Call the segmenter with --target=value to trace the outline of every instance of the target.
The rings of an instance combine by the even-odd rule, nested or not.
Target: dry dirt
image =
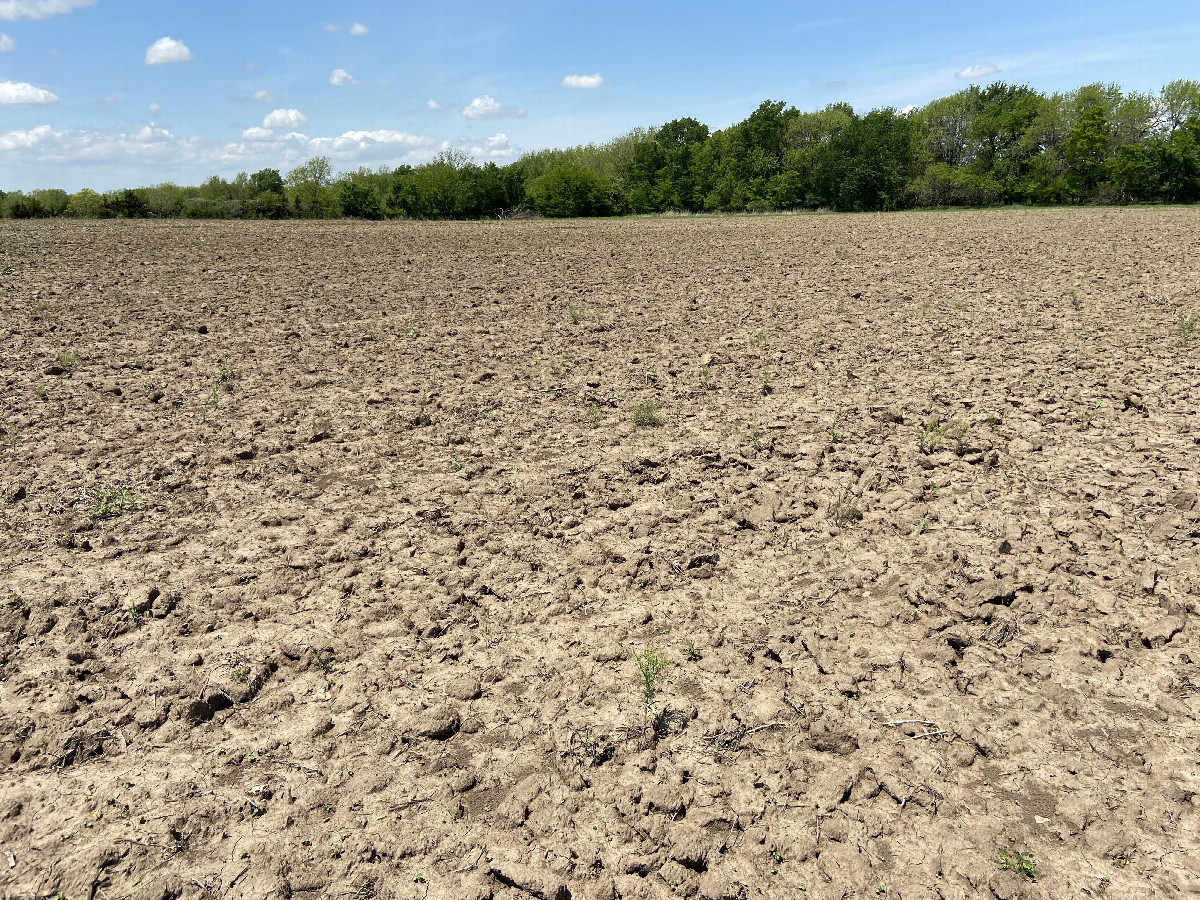
[[[660,898],[1172,898],[1200,891],[1197,589],[1200,340],[1183,336],[1200,307],[1200,209],[1159,209],[441,224],[0,223],[0,590],[0,894],[7,898]],[[648,647],[668,661],[647,707],[637,673]],[[632,425],[636,405],[658,398],[658,424]]]

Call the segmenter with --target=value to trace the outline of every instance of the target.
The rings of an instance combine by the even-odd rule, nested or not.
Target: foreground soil
[[[309,897],[408,898],[948,898],[1175,897],[1200,891],[1196,590],[1200,589],[1200,337],[1186,339],[1200,305],[1200,210],[1163,209],[488,223],[0,223],[0,633],[0,896],[15,898]],[[661,654],[667,667],[648,686],[638,673]]]

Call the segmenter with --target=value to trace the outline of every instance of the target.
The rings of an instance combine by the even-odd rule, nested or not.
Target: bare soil
[[[0,611],[0,895],[9,898],[315,897],[398,898],[949,898],[1175,897],[1200,891],[1197,622],[1200,436],[1200,334],[1188,341],[1186,316],[1200,314],[1200,209],[1136,209],[494,223],[0,223]],[[651,698],[638,677],[648,649],[667,658]]]

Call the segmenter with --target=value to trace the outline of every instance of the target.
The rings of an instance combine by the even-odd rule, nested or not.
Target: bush
[[[541,215],[552,218],[606,215],[613,213],[613,187],[609,179],[597,173],[578,166],[560,165],[534,180],[527,188],[526,196],[530,205]]]
[[[988,206],[1002,202],[1004,195],[1003,185],[990,175],[974,173],[942,163],[937,163],[930,166],[923,175],[914,182],[912,189],[912,201],[919,206]]]

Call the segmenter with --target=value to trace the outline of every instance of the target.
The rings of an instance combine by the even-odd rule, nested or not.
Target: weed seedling
[[[662,421],[659,415],[659,402],[657,398],[652,398],[642,401],[635,405],[631,413],[632,423],[635,428],[644,427],[655,427],[661,425]]]
[[[849,488],[843,488],[835,498],[829,509],[829,516],[838,527],[845,527],[853,524],[863,519],[863,514],[856,503],[858,498]]]
[[[650,717],[659,691],[659,681],[669,667],[669,662],[665,655],[653,647],[646,647],[643,652],[634,656],[637,667],[640,692],[640,700],[647,716]]]
[[[59,366],[65,369],[71,369],[81,361],[81,357],[76,353],[72,351],[64,351],[59,353],[56,360]]]
[[[829,437],[830,443],[835,445],[841,443],[843,439],[843,435],[839,432],[838,427],[841,417],[840,410],[835,416],[829,430]]]
[[[700,373],[702,387],[706,390],[712,390],[714,386],[712,379],[711,369],[706,366],[701,368]]]
[[[569,314],[572,324],[577,325],[582,322],[584,315],[583,309],[570,304],[569,309]]]
[[[1191,340],[1195,335],[1197,329],[1197,325],[1200,324],[1200,315],[1192,314],[1194,315],[1181,315],[1178,320],[1177,325],[1177,333],[1185,342]]]
[[[966,438],[970,428],[969,423],[964,420],[957,420],[951,424],[948,431],[948,435],[954,443],[954,451],[956,455],[963,456],[966,448]]]
[[[594,402],[589,404],[587,411],[587,420],[590,427],[595,428],[599,426],[603,419],[603,413],[601,407]]]
[[[937,417],[930,417],[923,426],[918,427],[918,442],[921,452],[925,454],[933,453],[941,447],[946,437],[946,428]]]
[[[999,852],[996,863],[1000,868],[1013,872],[1024,879],[1037,879],[1036,863],[1031,852],[1023,851],[1017,851],[1014,855],[1006,848],[1002,848]]]
[[[768,366],[763,372],[760,385],[761,392],[764,396],[769,395],[774,391],[770,369]]]
[[[99,520],[113,518],[120,515],[129,510],[137,508],[140,504],[140,499],[127,489],[121,489],[102,492],[94,498],[95,504],[88,514],[90,518]]]
[[[1071,303],[1074,310],[1080,313],[1084,308],[1084,304],[1082,299],[1078,295],[1077,291],[1071,291]]]

